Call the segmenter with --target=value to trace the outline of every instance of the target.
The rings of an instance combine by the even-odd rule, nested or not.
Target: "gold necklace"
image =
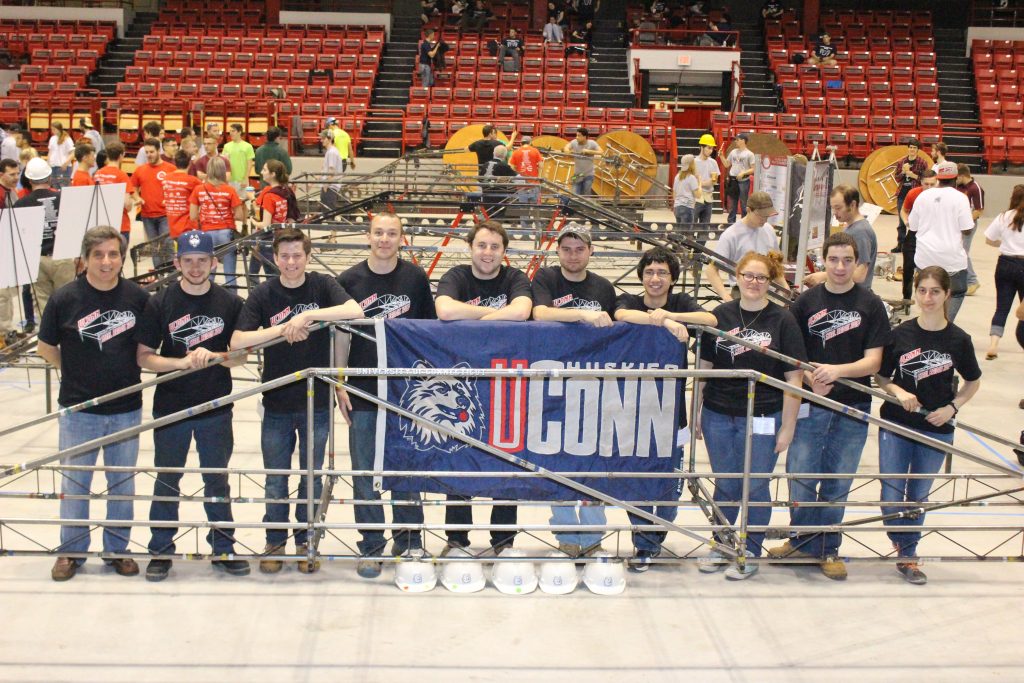
[[[756,322],[756,321],[760,316],[768,307],[767,305],[759,311],[757,313],[754,317],[749,324],[744,321],[742,305],[738,306],[739,314],[741,321],[741,331],[745,330]]]

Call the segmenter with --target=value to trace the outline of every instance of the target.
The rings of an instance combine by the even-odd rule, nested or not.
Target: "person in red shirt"
[[[70,186],[74,187],[83,186],[90,186],[97,185],[90,173],[90,169],[95,165],[96,154],[95,150],[90,144],[84,143],[80,143],[75,147],[74,154],[76,165],[71,180]]]
[[[199,229],[210,234],[216,248],[231,243],[235,237],[236,221],[244,221],[244,212],[242,202],[232,186],[226,182],[226,161],[220,157],[213,157],[208,163],[206,180],[195,187],[189,199],[189,211],[191,219],[197,222]],[[237,250],[233,247],[225,251],[217,253],[218,261],[222,264],[226,288],[235,286]]]
[[[188,174],[188,170],[191,160],[187,152],[179,149],[176,153],[175,158],[176,171],[165,176],[163,182],[164,200],[169,226],[170,239],[176,240],[184,232],[197,229],[196,223],[192,219],[190,215],[190,199],[195,188],[203,182],[196,177]]]
[[[526,186],[518,192],[517,198],[520,203],[532,205],[540,204],[540,185],[531,179],[539,178],[542,162],[541,153],[532,144],[532,136],[522,136],[522,146],[512,153],[509,163],[522,177],[526,178]],[[527,221],[526,215],[533,212],[533,207],[525,207],[523,211],[523,215],[520,219],[520,225],[522,229],[528,229],[531,221]]]
[[[289,185],[289,176],[283,162],[272,158],[266,162],[261,170],[261,177],[267,185],[260,192],[255,201],[256,219],[255,227],[260,230],[264,230],[272,224],[280,224],[301,220],[294,191]],[[262,265],[268,275],[278,273],[273,257],[272,238],[265,238],[260,242],[259,253],[260,258],[252,257],[249,263],[249,274],[258,274]]]
[[[131,178],[130,184],[133,191],[136,205],[140,206],[139,215],[149,241],[169,235],[169,228],[163,196],[163,179],[175,170],[175,166],[160,159],[161,141],[155,138],[150,138],[143,142],[147,163],[137,167]],[[154,267],[158,268],[171,261],[171,248],[160,247],[154,254]],[[170,242],[165,239],[164,243],[170,247]]]
[[[130,182],[129,176],[119,166],[124,153],[124,145],[118,140],[105,146],[106,160],[104,166],[96,171],[93,176],[93,180],[100,185],[106,185],[124,183],[126,187],[124,208],[120,228],[121,236],[127,246],[129,240],[131,225],[131,220],[129,212],[133,202],[130,194],[127,189]]]

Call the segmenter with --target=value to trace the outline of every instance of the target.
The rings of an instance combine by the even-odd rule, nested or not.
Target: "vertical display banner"
[[[45,207],[10,208],[0,210],[0,287],[4,288],[25,285],[37,281],[45,215]]]
[[[126,183],[118,184],[69,187],[61,189],[53,258],[58,259],[74,258],[80,256],[83,236],[88,229],[98,226],[111,226],[120,231],[125,199]]]

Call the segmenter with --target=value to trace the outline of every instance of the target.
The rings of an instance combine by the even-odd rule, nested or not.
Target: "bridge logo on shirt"
[[[914,379],[916,385],[925,378],[940,374],[953,368],[952,357],[948,354],[933,350],[923,351],[918,348],[900,356],[899,363],[900,374],[904,377],[909,377]]]
[[[503,309],[507,304],[507,294],[500,294],[495,296],[485,298],[481,297],[477,297],[466,301],[465,304],[496,309]]]
[[[220,317],[198,316],[187,314],[167,325],[173,341],[180,343],[188,350],[190,350],[204,341],[215,337],[221,334],[225,328],[224,320]]]
[[[110,311],[102,312],[97,309],[78,320],[76,324],[81,340],[91,339],[97,342],[98,347],[102,350],[104,343],[133,328],[137,322],[134,313],[130,311]]]
[[[764,348],[770,347],[772,340],[772,335],[768,332],[764,332],[752,329],[743,329],[736,327],[726,332],[748,342]],[[716,339],[716,350],[729,354],[733,360],[738,356],[750,350],[749,347],[721,338]]]
[[[407,295],[384,294],[380,295],[376,293],[359,302],[365,317],[373,319],[391,319],[400,317],[411,309],[411,298]]]
[[[276,314],[270,317],[269,322],[271,326],[284,322],[298,314],[312,310],[319,310],[319,304],[315,303],[304,303],[286,307]]]
[[[482,439],[484,412],[474,383],[455,377],[440,375],[430,377],[409,379],[399,401],[401,407],[428,422],[476,439]],[[403,436],[416,450],[423,451],[437,448],[451,454],[469,445],[423,423],[404,417],[400,421],[400,429]],[[421,360],[414,363],[413,368],[433,368],[430,364]],[[468,363],[459,363],[454,369],[469,368]]]
[[[600,303],[598,301],[583,299],[576,299],[572,293],[553,299],[552,303],[554,308],[565,308],[577,310],[598,311],[603,310]]]
[[[860,313],[855,311],[847,311],[823,309],[809,317],[807,322],[809,333],[820,338],[824,347],[828,341],[860,326],[862,321]]]

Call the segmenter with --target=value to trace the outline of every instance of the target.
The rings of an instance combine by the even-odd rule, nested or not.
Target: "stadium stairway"
[[[624,42],[630,38],[625,32],[625,0],[603,0],[594,22],[594,41],[592,58],[588,69],[589,91],[589,105],[596,107],[630,108],[634,106],[634,98],[630,90],[628,57]]]
[[[935,28],[936,57],[941,115],[944,129],[943,139],[949,146],[951,159],[971,165],[972,172],[985,173],[985,167],[982,157],[983,152],[981,138],[977,135],[956,135],[954,130],[950,130],[949,125],[972,126],[975,132],[980,124],[976,90],[970,59],[966,57],[966,41],[963,28]]]
[[[740,33],[742,85],[743,95],[740,110],[750,112],[778,112],[778,99],[769,67],[763,35],[763,29],[760,23],[737,23],[733,25]]]
[[[376,110],[404,110],[408,102],[416,60],[421,28],[419,15],[400,11],[404,6],[396,2],[389,41],[385,45],[374,88],[371,109],[364,132],[364,141],[361,146],[361,155],[369,157],[397,157],[401,154],[402,120],[374,120],[375,116],[394,119],[395,113],[380,112]],[[415,9],[418,13],[418,3]]]
[[[115,97],[116,85],[124,80],[126,68],[133,63],[135,52],[142,47],[143,37],[149,33],[151,26],[157,19],[157,13],[138,12],[134,16],[134,20],[128,27],[123,38],[115,39],[108,47],[106,54],[101,59],[96,70],[90,78],[88,83],[89,87],[99,90],[103,97]]]

